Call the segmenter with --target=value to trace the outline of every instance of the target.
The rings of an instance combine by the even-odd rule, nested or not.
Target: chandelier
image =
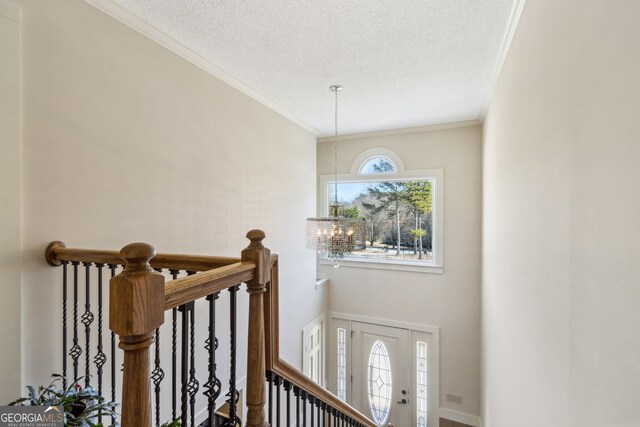
[[[306,247],[315,250],[325,255],[334,263],[334,267],[339,267],[339,261],[346,254],[354,251],[366,249],[366,223],[364,218],[346,218],[340,215],[340,206],[338,202],[337,158],[338,112],[338,93],[343,87],[339,85],[331,85],[330,90],[335,93],[335,109],[334,158],[334,199],[331,205],[328,217],[308,218],[306,224]]]

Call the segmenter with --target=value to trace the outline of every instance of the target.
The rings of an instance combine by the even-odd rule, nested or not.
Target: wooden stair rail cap
[[[265,233],[261,230],[255,229],[250,231],[245,235],[250,241],[249,246],[242,251],[241,259],[244,261],[251,261],[256,263],[256,274],[250,285],[253,283],[265,286],[271,279],[271,254],[269,249],[265,248],[262,242],[265,238]]]

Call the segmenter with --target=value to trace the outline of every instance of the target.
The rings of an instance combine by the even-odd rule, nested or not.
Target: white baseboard
[[[447,408],[439,407],[439,417],[442,418],[476,427],[482,427],[482,423],[480,417],[478,416],[465,413]]]

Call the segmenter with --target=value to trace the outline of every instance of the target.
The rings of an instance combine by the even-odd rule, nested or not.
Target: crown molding
[[[126,9],[110,0],[83,0],[83,1],[160,45],[234,88],[306,130],[314,135],[318,135],[319,131],[305,121],[275,103],[217,66],[199,54],[179,42],[170,36]]]
[[[5,0],[0,0],[0,18],[4,18],[17,24],[19,20],[19,7],[13,1]]]
[[[490,106],[491,101],[496,89],[514,37],[523,11],[527,0],[515,0],[511,12],[508,24],[501,45],[498,57],[492,72],[489,84],[489,89],[480,114],[479,121],[483,122]]]
[[[471,120],[469,121],[453,122],[449,123],[428,125],[413,127],[393,129],[379,131],[341,135],[337,137],[337,141],[360,139],[396,135],[435,131],[458,128],[477,126],[482,123],[478,120]],[[334,136],[328,136],[317,138],[317,143],[334,142]]]

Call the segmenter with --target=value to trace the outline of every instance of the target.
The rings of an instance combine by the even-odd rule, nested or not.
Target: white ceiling
[[[517,19],[515,11],[522,0],[228,0],[111,0],[172,38],[269,101],[296,117],[323,136],[333,134],[333,95],[328,86],[338,83],[345,88],[340,94],[339,133],[346,134],[481,119],[492,92]]]

